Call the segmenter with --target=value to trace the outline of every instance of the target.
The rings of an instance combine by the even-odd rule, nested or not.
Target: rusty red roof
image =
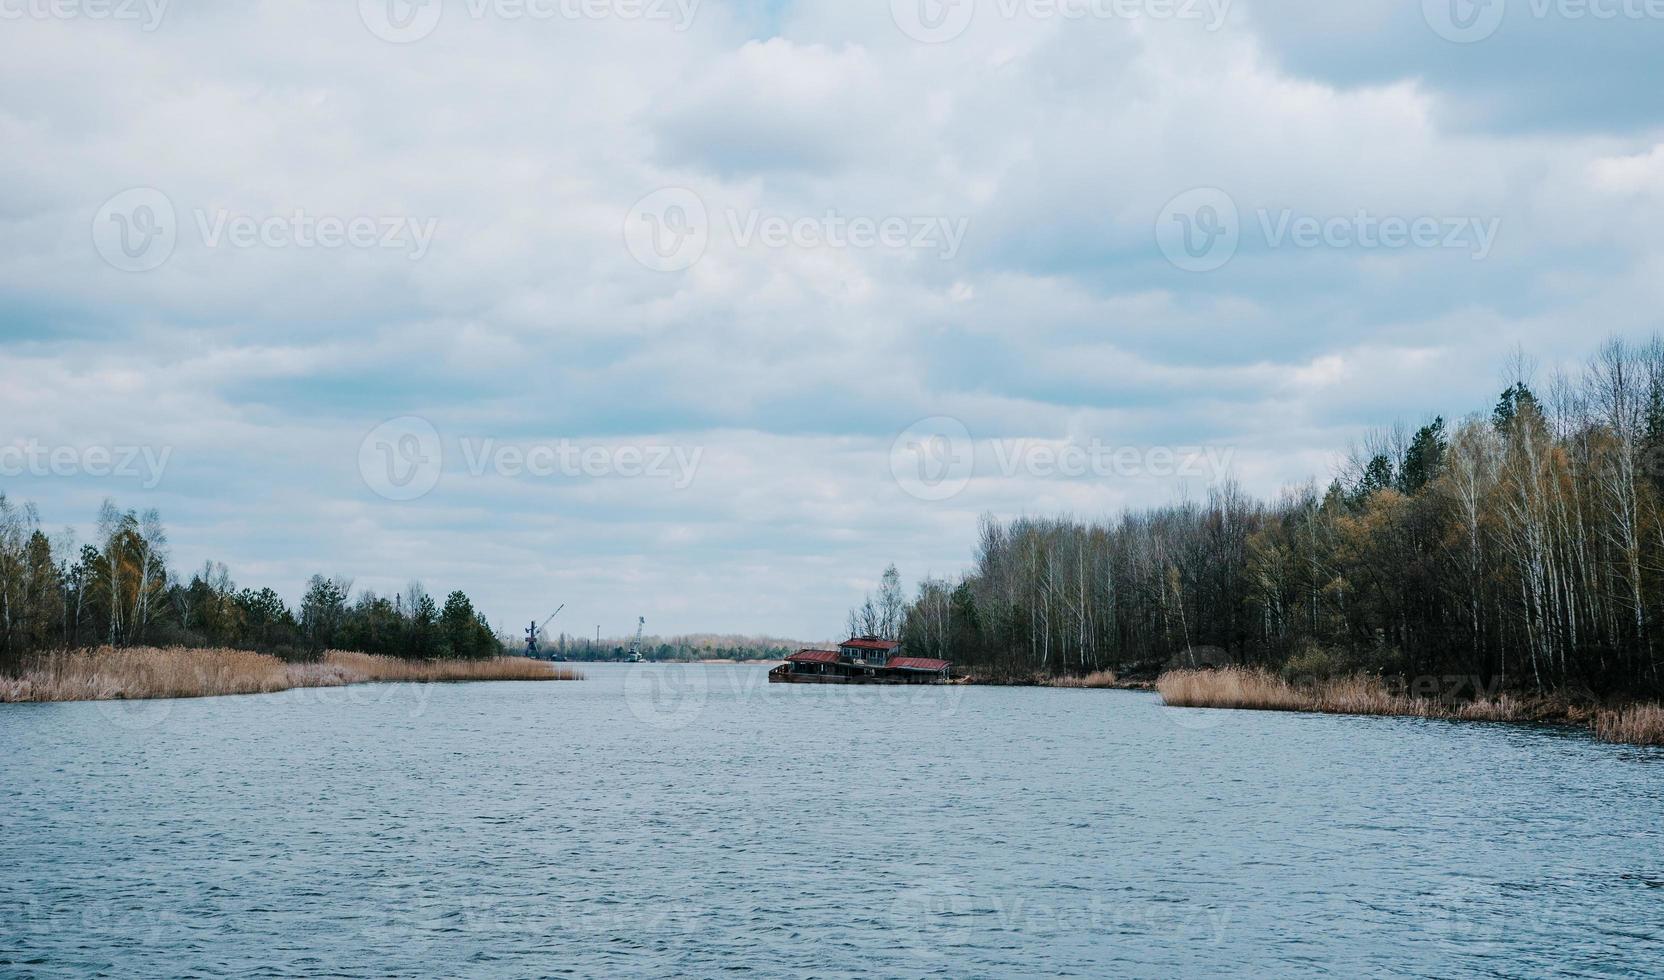
[[[839,651],[804,649],[787,658],[788,662],[809,663],[838,663],[841,658]]]
[[[890,651],[900,647],[900,643],[876,638],[865,637],[863,638],[853,638],[842,643],[842,647],[870,650]]]
[[[890,659],[888,666],[894,669],[907,669],[936,672],[944,670],[951,666],[949,661],[927,658],[899,657]]]

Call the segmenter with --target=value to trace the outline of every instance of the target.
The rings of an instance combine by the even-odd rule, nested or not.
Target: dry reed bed
[[[1165,705],[1176,707],[1225,708],[1510,722],[1552,722],[1590,725],[1601,740],[1637,744],[1664,745],[1664,707],[1654,704],[1640,704],[1593,714],[1568,704],[1520,700],[1504,694],[1492,699],[1453,703],[1392,693],[1379,677],[1353,676],[1296,686],[1265,670],[1232,667],[1213,670],[1183,670],[1166,672],[1155,683]]]
[[[1102,670],[1092,672],[1084,676],[1060,676],[1042,678],[1037,682],[1043,686],[1062,688],[1107,689],[1116,687],[1119,681],[1118,677],[1113,671]]]
[[[378,682],[550,681],[583,679],[576,670],[522,658],[502,658],[480,661],[415,661],[332,650],[316,663],[288,663],[268,655],[232,649],[144,648],[104,648],[45,654],[18,677],[0,677],[0,702],[185,698],[277,692],[294,688],[329,687]]]
[[[1596,735],[1604,741],[1642,745],[1664,745],[1664,704],[1637,704],[1614,710],[1604,711],[1595,718],[1594,725]]]

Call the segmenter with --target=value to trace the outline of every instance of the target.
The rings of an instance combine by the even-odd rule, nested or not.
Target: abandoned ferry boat
[[[944,660],[901,656],[901,644],[871,635],[848,639],[835,650],[802,649],[769,672],[769,683],[939,684],[948,682],[952,663]]]

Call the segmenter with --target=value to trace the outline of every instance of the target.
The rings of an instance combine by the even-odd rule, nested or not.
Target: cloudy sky
[[[0,491],[38,503],[45,524],[86,528],[102,498],[163,511],[179,569],[222,559],[241,585],[272,585],[293,599],[314,571],[388,591],[415,577],[437,592],[462,587],[502,626],[567,606],[569,630],[741,631],[827,639],[890,560],[909,578],[954,574],[968,562],[979,513],[1096,515],[1200,493],[1226,471],[1258,494],[1330,471],[1367,428],[1486,407],[1516,345],[1550,365],[1578,363],[1604,335],[1645,336],[1657,327],[1664,273],[1664,1],[1650,0],[425,0],[0,0]]]

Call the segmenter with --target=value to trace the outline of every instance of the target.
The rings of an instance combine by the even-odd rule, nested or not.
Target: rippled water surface
[[[0,706],[0,975],[713,975],[1298,975],[1504,976],[1664,974],[1664,756],[1549,730],[1405,720],[1163,709],[1152,695],[1096,691],[768,686],[761,667],[597,667],[583,683],[360,688],[190,702]]]

